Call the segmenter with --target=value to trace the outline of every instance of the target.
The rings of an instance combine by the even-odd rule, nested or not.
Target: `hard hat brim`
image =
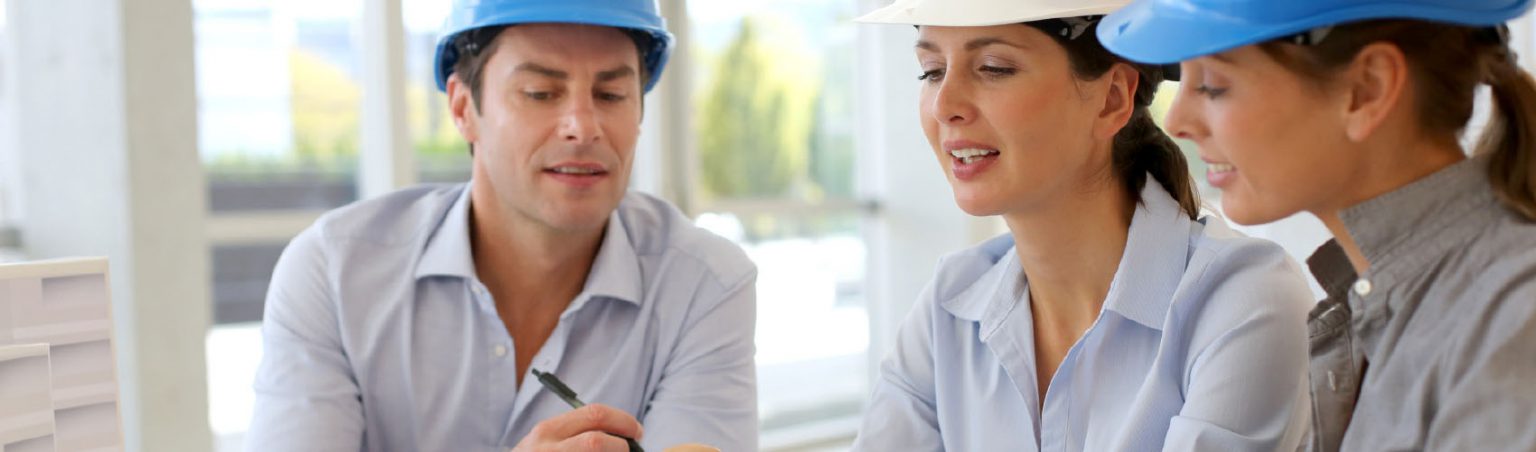
[[[453,46],[453,39],[459,34],[469,30],[488,27],[538,23],[555,23],[602,26],[643,31],[650,34],[653,39],[653,47],[647,54],[645,63],[651,78],[642,82],[644,91],[649,92],[658,81],[669,57],[674,37],[665,28],[636,26],[645,20],[622,11],[604,10],[594,10],[578,15],[516,11],[480,19],[477,26],[455,31],[440,38],[437,45],[434,73],[439,90],[446,93],[447,81],[459,57],[458,52]]]
[[[1159,3],[1152,0],[1139,0],[1103,19],[1097,30],[1099,40],[1108,50],[1133,61],[1152,64],[1171,64],[1280,38],[1320,27],[1374,19],[1414,19],[1471,26],[1493,26],[1517,17],[1530,7],[1528,2],[1521,2],[1502,11],[1470,11],[1420,4],[1388,4],[1383,2],[1333,10],[1292,20],[1264,23],[1230,15],[1159,7]]]
[[[1114,2],[1085,2],[1090,4],[1070,7],[1048,8],[1028,7],[1028,2],[1021,2],[1019,7],[1012,11],[1000,11],[962,8],[951,5],[940,5],[935,2],[912,5],[899,1],[893,4],[873,11],[855,19],[859,23],[925,26],[988,26],[1014,24],[1057,18],[1102,15],[1118,9]]]

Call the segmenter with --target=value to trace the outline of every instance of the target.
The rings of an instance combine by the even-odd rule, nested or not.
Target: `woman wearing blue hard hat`
[[[1147,113],[1163,68],[1129,63],[1108,53],[1095,38],[1100,16],[1126,3],[1122,0],[900,0],[859,20],[917,26],[921,126],[960,207],[972,215],[1001,215],[1011,232],[946,258],[908,316],[882,368],[854,450],[1068,451],[1171,450],[1269,451],[1295,448],[1304,438],[1307,418],[1305,314],[1312,301],[1299,268],[1273,243],[1239,236],[1214,217],[1203,216],[1182,153]]]
[[[1161,63],[1183,61],[1184,86],[1166,121],[1170,130],[1199,144],[1212,184],[1224,190],[1223,205],[1231,218],[1246,225],[1268,222],[1306,211],[1321,219],[1334,235],[1308,262],[1328,295],[1310,315],[1311,381],[1314,409],[1313,450],[1536,450],[1536,182],[1536,84],[1516,63],[1504,24],[1529,10],[1530,0],[1140,0],[1106,19],[1099,36],[1111,50],[1134,60]],[[1481,87],[1487,87],[1494,108],[1488,129],[1470,154],[1459,144]]]

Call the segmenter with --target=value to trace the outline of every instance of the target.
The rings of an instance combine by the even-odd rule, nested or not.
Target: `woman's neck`
[[[1345,210],[1403,187],[1466,159],[1464,152],[1453,139],[1443,140],[1404,139],[1388,143],[1378,143],[1373,146],[1363,144],[1357,152],[1367,161],[1357,166],[1361,169],[1350,185],[1354,188],[1331,205],[1308,210],[1328,228],[1358,274],[1363,274],[1370,268],[1370,263],[1344,223],[1341,213]]]
[[[1035,210],[1005,214],[1004,218],[1015,240],[1015,246],[1028,284],[1036,319],[1058,318],[1073,323],[1095,320],[1123,256],[1135,203],[1121,185],[1114,184],[1090,190],[1075,191]]]

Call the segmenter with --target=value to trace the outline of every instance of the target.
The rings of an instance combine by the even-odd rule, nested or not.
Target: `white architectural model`
[[[122,451],[122,446],[106,259],[80,259],[0,265],[0,452],[79,451]]]

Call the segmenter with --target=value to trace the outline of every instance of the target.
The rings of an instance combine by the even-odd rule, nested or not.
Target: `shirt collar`
[[[999,325],[1002,319],[1020,300],[1024,300],[1027,288],[1011,235],[1003,235],[984,242],[977,251],[995,260],[975,282],[954,296],[941,301],[940,306],[955,317],[966,320],[982,322],[983,338]],[[953,273],[962,274],[979,269],[956,268]]]
[[[1500,214],[1496,199],[1489,188],[1485,172],[1487,163],[1485,158],[1469,158],[1397,189],[1343,210],[1340,214],[1340,219],[1371,266],[1369,274],[1380,283],[1387,283],[1383,278],[1417,266],[1421,261],[1441,255],[1444,250],[1462,245],[1475,234],[1476,228],[1453,228],[1458,223],[1479,223],[1491,220]]]
[[[1191,221],[1171,195],[1149,175],[1129,228],[1126,246],[1102,309],[1111,311],[1150,328],[1161,330],[1175,292],[1186,268]],[[1019,302],[1026,299],[1027,287],[1011,237],[1005,236],[982,244],[983,252],[999,258],[976,282],[956,296],[941,303],[944,309],[959,318],[982,322],[982,334],[987,334],[1001,324],[1001,319]]]
[[[638,305],[642,302],[643,284],[639,259],[621,216],[616,211],[610,215],[603,239],[582,293],[570,309],[573,311],[578,309],[591,297],[603,297],[626,301]]]
[[[1332,298],[1345,296],[1350,284],[1356,280],[1357,276],[1344,251],[1336,240],[1328,240],[1315,251],[1307,260],[1307,265],[1314,278],[1324,290],[1327,297]]]
[[[1149,174],[1143,189],[1128,232],[1126,246],[1113,278],[1103,309],[1114,312],[1157,331],[1162,329],[1174,295],[1187,267],[1192,221],[1176,200]]]
[[[417,279],[432,276],[450,276],[473,280],[476,276],[469,233],[470,203],[470,184],[465,184],[459,195],[430,235],[417,266],[415,275]]]
[[[581,293],[567,311],[576,311],[592,297],[603,297],[627,301],[638,305],[642,298],[643,285],[638,257],[622,218],[616,210],[610,217],[598,252]],[[431,276],[446,276],[477,280],[469,232],[471,206],[470,199],[470,184],[466,184],[459,196],[428,240],[415,274],[418,279]]]

